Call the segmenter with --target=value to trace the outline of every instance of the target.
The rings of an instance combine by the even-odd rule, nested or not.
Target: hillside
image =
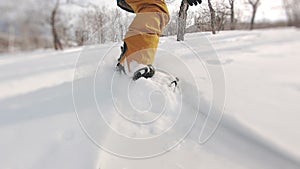
[[[119,54],[119,44],[109,44],[76,48],[62,52],[48,51],[38,51],[30,53],[0,55],[0,168],[6,169],[80,169],[84,168],[97,169],[180,168],[197,169],[201,168],[272,169],[298,169],[300,165],[300,120],[298,99],[300,98],[299,59],[300,33],[295,29],[273,29],[254,31],[234,31],[222,32],[215,36],[205,33],[188,34],[184,43],[175,42],[175,37],[165,37],[161,39],[157,57],[154,65],[158,68],[163,69],[180,78],[180,90],[172,92],[161,86],[156,86],[149,80],[142,80],[132,83],[128,77],[114,73],[115,61]],[[133,121],[143,123],[134,123],[123,117],[121,113]],[[151,118],[155,122],[147,123]]]

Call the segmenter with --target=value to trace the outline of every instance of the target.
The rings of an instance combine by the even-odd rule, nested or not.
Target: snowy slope
[[[162,38],[155,64],[157,68],[164,69],[180,78],[180,88],[175,93],[168,91],[166,87],[156,86],[149,80],[143,80],[133,83],[125,76],[121,76],[113,73],[114,61],[119,55],[119,44],[110,44],[73,49],[62,52],[40,52],[12,55],[0,55],[0,168],[20,169],[57,168],[67,169],[98,168],[118,169],[123,168],[237,168],[279,168],[300,168],[299,102],[300,95],[299,62],[300,33],[296,29],[278,29],[278,30],[222,32],[215,37],[205,33],[191,34],[187,35],[185,43],[177,43],[174,37]],[[147,122],[143,124],[130,123],[132,119],[136,122]],[[134,159],[149,156],[153,158]],[[130,118],[125,120],[120,114]],[[224,116],[222,107],[225,102]],[[155,123],[146,123],[154,119]]]

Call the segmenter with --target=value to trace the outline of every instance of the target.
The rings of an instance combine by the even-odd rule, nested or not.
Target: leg
[[[132,22],[126,35],[124,40],[126,47],[126,49],[122,55],[119,62],[122,64],[127,64],[130,72],[130,62],[135,61],[140,64],[148,65],[153,63],[155,55],[159,40],[160,35],[169,20],[169,15],[166,4],[165,5],[164,0],[125,0],[132,8],[136,14],[136,16]]]

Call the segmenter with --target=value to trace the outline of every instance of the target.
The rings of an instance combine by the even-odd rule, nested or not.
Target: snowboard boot
[[[151,64],[147,65],[137,63],[136,61],[132,61],[129,63],[127,63],[127,60],[123,61],[123,64],[121,63],[120,62],[127,48],[126,44],[125,42],[123,46],[121,46],[121,54],[118,60],[118,62],[116,66],[116,70],[121,73],[123,73],[132,77],[134,81],[137,80],[142,77],[147,79],[148,78],[152,78],[155,73],[155,69]]]
[[[153,66],[151,65],[145,65],[145,67],[141,68],[136,70],[133,75],[133,79],[134,81],[137,80],[142,77],[147,78],[145,79],[153,77],[155,73],[155,70]]]
[[[131,69],[131,71],[130,72],[126,65],[127,64],[123,65],[120,63],[119,62],[116,66],[116,70],[121,73],[123,73],[132,77],[134,81],[135,81],[141,78],[142,77],[147,79],[153,77],[155,73],[155,68],[151,65],[133,64],[130,65]],[[131,65],[136,65],[134,66]]]

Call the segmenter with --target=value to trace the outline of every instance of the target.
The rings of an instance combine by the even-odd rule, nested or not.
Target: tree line
[[[45,1],[41,4],[34,1],[29,8],[22,9],[23,15],[8,21],[4,24],[0,22],[0,52],[31,50],[42,48],[52,48],[59,50],[71,47],[122,41],[129,25],[134,16],[116,8],[110,8],[93,4],[88,2],[84,3],[77,3],[72,0],[57,0]],[[213,35],[222,30],[247,29],[251,30],[255,28],[255,22],[256,14],[259,9],[262,0],[243,0],[244,5],[249,7],[251,15],[250,22],[246,24],[241,21],[242,11],[236,8],[236,0],[204,0],[197,11],[189,11],[190,8],[186,0],[181,0],[181,4],[179,9],[171,12],[171,18],[170,22],[164,31],[162,36],[177,35],[177,41],[183,41],[185,32],[196,32],[211,31]],[[287,26],[300,26],[299,4],[299,0],[283,0],[283,8],[286,13],[287,21]],[[1,10],[6,11],[3,7]]]

